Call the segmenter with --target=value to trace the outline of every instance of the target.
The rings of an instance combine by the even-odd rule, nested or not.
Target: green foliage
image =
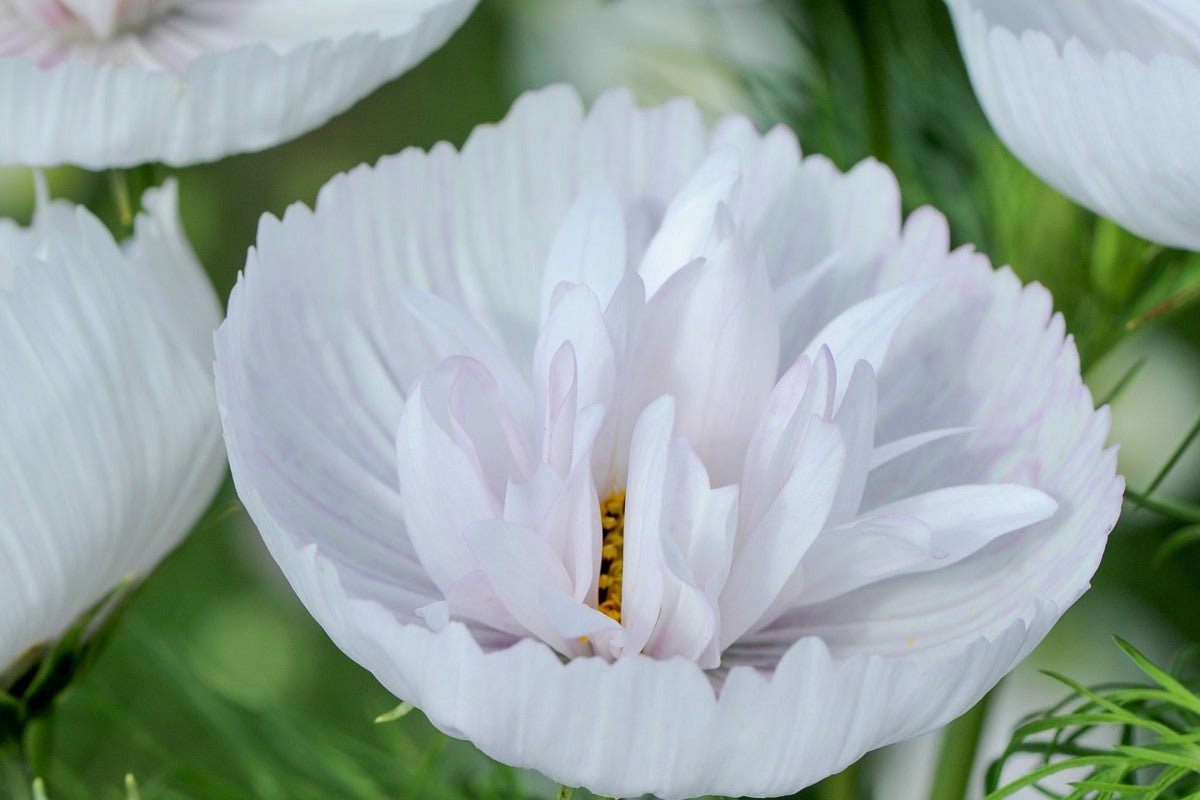
[[[1182,677],[1188,659],[1182,659],[1173,674],[1159,668],[1128,643],[1118,638],[1116,643],[1151,682],[1147,684],[1121,684],[1089,689],[1060,674],[1047,673],[1073,690],[1067,698],[1050,709],[1029,716],[1019,725],[1003,755],[991,765],[986,777],[988,800],[1002,800],[1027,787],[1035,787],[1047,797],[1071,800],[1115,800],[1119,798],[1145,798],[1149,800],[1173,800],[1200,798],[1200,681],[1196,676]],[[1009,783],[1001,785],[1003,769],[1016,754],[1039,754],[1042,765]],[[1047,779],[1076,769],[1083,777],[1071,781],[1066,793],[1046,787]],[[1115,743],[1108,746],[1096,740],[1106,735]]]
[[[85,673],[106,641],[113,621],[128,600],[135,586],[132,578],[127,578],[84,614],[55,642],[35,646],[28,650],[0,674],[0,739],[21,739],[26,727],[48,711],[59,694]]]

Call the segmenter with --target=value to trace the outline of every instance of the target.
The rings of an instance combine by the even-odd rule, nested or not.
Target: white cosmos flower
[[[843,768],[868,750],[930,730],[966,710],[1023,657],[1088,585],[1122,501],[1105,411],[1096,412],[1051,297],[967,249],[949,252],[945,218],[924,208],[901,224],[898,186],[888,169],[869,161],[843,176],[823,157],[801,158],[793,135],[782,127],[760,136],[743,117],[727,117],[709,132],[689,100],[638,111],[627,92],[605,93],[587,115],[569,88],[526,94],[501,125],[478,128],[460,153],[447,146],[404,153],[330,182],[313,211],[298,206],[264,223],[217,339],[217,391],[236,485],[270,549],[306,606],[344,650],[447,733],[472,740],[490,756],[608,796],[783,795]]]
[[[999,136],[1027,166],[1058,190],[1146,238],[1172,246],[1200,250],[1200,160],[1196,156],[1196,143],[1200,138],[1200,5],[1190,0],[1111,0],[1101,4],[1086,0],[947,0],[976,93]]]
[[[209,368],[212,356],[211,334],[220,319],[220,305],[184,237],[178,218],[174,184],[147,193],[134,236],[121,247],[90,213],[67,204],[41,201],[31,229],[0,222],[0,427],[0,676],[29,649],[51,641],[125,577],[142,577],[185,536],[209,502],[224,473],[224,457]]]
[[[153,162],[184,165],[273,146],[317,127],[439,47],[469,14],[476,0],[0,0],[0,162],[45,166],[72,162],[93,169]]]

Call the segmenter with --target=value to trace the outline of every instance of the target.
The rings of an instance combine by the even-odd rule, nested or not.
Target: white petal
[[[1060,191],[1144,237],[1173,246],[1200,250],[1200,165],[1193,156],[1200,125],[1200,24],[1192,4],[1153,2],[1117,2],[1098,15],[1089,4],[1077,2],[1046,4],[1020,0],[1004,5],[986,0],[951,0],[950,5],[964,56],[977,94],[999,136],[1028,167]]]
[[[439,729],[469,740],[502,762],[536,769],[555,781],[617,798],[651,793],[666,800],[680,800],[705,794],[772,796],[789,793],[839,771],[871,749],[937,728],[970,707],[1033,648],[1058,616],[1057,609],[1041,607],[1029,622],[1016,622],[992,639],[975,639],[937,660],[897,657],[835,656],[815,637],[798,641],[769,673],[746,667],[733,667],[717,692],[702,670],[680,658],[662,662],[639,656],[608,664],[599,659],[578,659],[565,664],[545,645],[529,641],[488,652],[457,623],[435,635],[423,625],[402,625],[377,604],[347,596],[338,581],[338,570],[310,549],[289,553],[281,563],[298,591],[341,648],[379,677],[393,693],[422,709]],[[586,701],[590,713],[562,714]]]
[[[396,447],[400,492],[403,499],[403,520],[414,550],[428,576],[443,592],[453,583],[478,567],[463,537],[466,528],[477,522],[501,517],[501,511],[496,498],[490,493],[477,464],[445,428],[448,423],[448,397],[451,387],[466,365],[452,362],[443,369],[430,374],[416,386],[402,413],[396,438]]]
[[[770,287],[761,261],[735,240],[725,240],[706,261],[696,261],[673,275],[647,305],[639,346],[634,349],[629,380],[634,393],[626,401],[635,413],[648,401],[665,393],[677,398],[676,431],[693,446],[718,484],[735,482],[741,471],[746,447],[777,375],[779,352],[779,332]]]
[[[669,458],[669,446],[675,422],[675,403],[671,397],[662,397],[647,407],[640,416],[632,438],[624,524],[622,623],[627,637],[625,645],[631,655],[640,652],[650,637],[658,619],[663,597],[663,569],[661,541],[665,498],[664,494]]]
[[[608,407],[612,402],[617,369],[616,356],[599,300],[592,288],[586,285],[572,287],[559,299],[541,332],[533,353],[533,366],[536,398],[540,406],[544,402],[545,380],[551,360],[564,343],[569,342],[573,351],[577,375],[577,400],[579,409],[598,403]]]
[[[499,384],[508,407],[516,413],[520,413],[531,406],[528,386],[497,340],[466,311],[431,293],[411,291],[404,293],[401,300],[422,327],[430,342],[432,350],[445,358],[453,356],[466,356],[481,363]]]
[[[816,604],[877,581],[908,572],[921,565],[930,570],[948,555],[945,551],[937,552],[932,549],[933,531],[918,518],[895,515],[873,515],[848,525],[828,530],[814,542],[805,557],[799,591],[793,602],[798,606]]]
[[[41,66],[1,47],[0,72],[0,124],[7,134],[0,141],[0,162],[44,166],[72,163],[95,169],[158,162],[181,166],[272,146],[317,127],[417,63],[443,43],[475,7],[475,0],[388,4],[359,0],[348,3],[307,3],[310,13],[297,18],[295,4],[258,0],[236,3],[196,0],[153,17],[134,32],[105,41],[81,37],[76,51],[66,49],[53,60],[72,59],[55,66]],[[99,5],[88,23],[105,30],[109,25]],[[62,39],[49,45],[62,50]]]
[[[611,796],[771,795],[792,792],[856,760],[865,750],[936,727],[972,704],[1027,652],[1088,584],[1120,505],[1122,485],[1105,442],[1108,422],[1082,386],[1077,358],[1047,294],[965,250],[949,254],[946,221],[932,209],[917,210],[901,229],[897,186],[886,168],[869,162],[845,177],[820,158],[802,161],[756,229],[737,217],[735,201],[725,215],[779,286],[842,251],[842,261],[808,289],[797,312],[783,324],[788,364],[828,322],[857,304],[927,277],[936,279],[917,312],[901,316],[880,369],[875,440],[891,443],[951,427],[972,428],[972,436],[943,438],[871,472],[861,505],[868,509],[960,484],[1014,484],[1042,491],[1059,504],[1054,517],[1000,537],[956,563],[916,575],[896,575],[791,613],[786,605],[809,537],[830,534],[819,521],[800,530],[779,523],[767,552],[800,562],[790,573],[771,562],[739,579],[753,591],[731,593],[732,573],[721,599],[743,596],[763,610],[722,655],[722,667],[707,672],[681,658],[658,661],[595,641],[597,657],[563,661],[545,644],[514,639],[469,619],[433,633],[411,613],[438,597],[405,603],[362,576],[363,552],[399,575],[393,582],[416,594],[420,581],[404,581],[404,527],[382,514],[379,527],[394,537],[398,553],[371,551],[361,530],[363,485],[370,485],[376,427],[388,436],[388,408],[431,363],[408,314],[391,311],[404,286],[427,288],[479,320],[515,362],[526,363],[537,339],[544,265],[558,227],[585,186],[612,185],[623,207],[628,257],[640,253],[705,149],[703,128],[689,103],[636,113],[627,93],[609,94],[585,120],[572,94],[558,90],[526,96],[504,123],[479,129],[460,156],[444,145],[427,155],[415,151],[332,182],[314,212],[292,211],[282,224],[267,223],[260,261],[252,262],[233,309],[239,361],[226,353],[217,370],[237,373],[246,387],[226,411],[235,463],[253,460],[255,470],[239,469],[243,499],[299,596],[342,648],[443,729],[476,742],[490,755]],[[297,512],[330,495],[300,472],[286,492],[271,480],[282,453],[303,461],[318,478],[334,463],[350,499],[330,505],[350,518],[341,537]],[[640,315],[641,286],[627,279],[604,315],[617,354],[641,354],[655,314]],[[812,487],[823,465],[814,463],[779,501],[786,522],[822,516],[808,497],[833,505],[840,475],[822,492]],[[683,547],[666,547],[660,537],[655,575],[700,583]],[[746,451],[775,381],[776,361],[746,428],[731,480],[741,477]],[[657,471],[655,457],[679,430],[666,430],[638,459],[638,483]],[[654,391],[670,360],[648,359],[636,382]],[[823,458],[844,445],[826,407],[812,424],[829,428]],[[275,422],[273,403],[296,413],[332,445],[326,447],[285,413]],[[690,433],[686,437],[717,484],[725,464],[714,464]],[[297,359],[288,341],[321,342],[318,358]],[[774,597],[762,597],[753,573],[783,584]],[[532,498],[519,502],[513,491],[513,513],[533,518]],[[649,393],[630,405],[633,418],[658,396]],[[686,387],[724,391],[720,381],[696,381]],[[848,382],[855,359],[835,369]],[[326,265],[344,264],[333,281]],[[691,345],[684,355],[711,352]]]
[[[258,507],[269,509],[287,535],[318,543],[323,555],[355,570],[359,580],[406,618],[440,594],[422,569],[405,532],[396,475],[395,434],[405,398],[415,381],[441,359],[399,298],[415,286],[470,312],[503,342],[505,352],[527,359],[537,336],[542,271],[553,235],[585,181],[614,185],[622,199],[654,219],[702,158],[706,131],[693,103],[683,100],[655,109],[635,109],[627,92],[617,91],[602,97],[585,120],[578,95],[559,85],[519,99],[501,126],[476,129],[459,154],[441,145],[428,154],[412,150],[335,178],[319,192],[314,210],[293,205],[280,220],[265,216],[243,274],[229,301],[229,318],[218,334],[218,385],[240,493],[256,492]],[[273,553],[292,543],[270,540]],[[386,206],[395,216],[377,215]]]
[[[563,479],[549,470],[540,471],[532,484],[532,511],[530,523],[549,544],[569,573],[572,597],[577,601],[595,601],[601,560],[601,529],[598,511],[599,500],[586,452]]]
[[[504,605],[483,569],[477,569],[466,574],[456,580],[444,590],[445,601],[432,603],[415,612],[432,630],[439,631],[446,627],[452,618],[461,621],[475,621],[490,628],[515,637],[526,635],[526,630],[513,616]]]
[[[831,416],[836,379],[836,368],[828,348],[820,348],[814,365],[807,356],[801,356],[780,379],[772,391],[749,444],[741,481],[742,495],[740,528],[750,530],[756,526],[790,477],[800,453],[808,420],[815,414],[824,418]]]
[[[719,613],[717,602],[731,567],[737,520],[737,488],[732,486],[713,490],[702,462],[683,439],[670,441],[663,493],[665,500],[660,536],[664,567],[664,590],[662,608],[658,622],[644,652],[660,659],[678,655],[698,662],[702,668],[714,668],[720,664]]]
[[[573,655],[582,649],[578,641],[573,642],[559,633],[551,624],[543,609],[542,594],[549,592],[566,597],[571,591],[570,581],[561,562],[548,544],[530,529],[499,520],[491,520],[474,524],[464,532],[464,539],[500,602],[511,616],[527,630],[564,654]]]
[[[562,283],[587,285],[595,294],[601,307],[605,307],[625,273],[627,259],[624,222],[618,197],[610,186],[586,189],[575,202],[555,237],[548,257],[543,279],[543,321],[549,315],[554,291]]]
[[[592,607],[571,599],[560,593],[544,590],[541,597],[542,610],[547,619],[559,635],[568,639],[590,638],[595,639],[602,635],[614,635],[620,633],[620,626],[616,621]]]
[[[695,259],[704,255],[717,242],[712,239],[719,206],[731,204],[740,180],[738,152],[728,146],[714,150],[675,198],[666,212],[659,229],[645,251],[639,272],[645,284],[647,297],[651,297],[679,270]]]
[[[179,215],[177,184],[172,180],[156,191],[146,192],[141,201],[146,213],[138,217],[135,224],[135,235],[125,243],[126,252],[132,260],[144,265],[169,303],[168,307],[155,309],[165,317],[161,321],[170,335],[182,337],[182,345],[199,356],[203,364],[210,364],[213,357],[213,333],[216,322],[224,316],[220,303],[199,262],[187,241]]]
[[[877,393],[877,383],[873,371],[865,361],[859,361],[855,366],[846,391],[845,397],[834,420],[843,441],[846,457],[843,474],[830,515],[830,524],[838,524],[856,516],[865,490],[874,446],[874,431],[876,423]]]
[[[946,564],[953,563],[980,549],[998,537],[1050,518],[1057,510],[1058,504],[1042,491],[1021,486],[1002,484],[992,484],[981,486],[959,486],[910,497],[873,510],[870,515],[891,516],[910,516],[920,521],[932,531],[931,547],[934,552],[947,559]]]
[[[805,355],[813,358],[821,347],[828,347],[836,363],[842,366],[839,377],[835,405],[840,404],[851,376],[850,366],[861,360],[867,362],[877,374],[880,370],[895,332],[911,311],[933,288],[937,281],[922,279],[858,303],[841,314],[816,335],[805,350]]]
[[[4,376],[0,417],[0,609],[0,672],[27,648],[51,640],[126,576],[142,577],[190,531],[211,499],[225,471],[208,362],[209,344],[198,336],[199,327],[215,328],[219,318],[213,294],[185,241],[162,247],[139,240],[124,254],[97,220],[82,209],[69,210],[61,203],[54,213],[42,215],[8,288],[0,288],[0,371]],[[140,220],[138,237],[179,229],[170,187],[147,196],[149,217]],[[160,278],[171,273],[198,292],[189,298],[166,290]],[[170,263],[141,261],[151,251],[179,259]]]
[[[727,644],[734,642],[757,622],[772,606],[799,565],[805,553],[825,524],[834,501],[845,463],[845,447],[836,427],[815,416],[806,424],[797,459],[786,484],[755,529],[739,531],[736,556],[728,581],[720,598],[722,640]]]
[[[928,431],[910,436],[876,447],[871,457],[870,468],[875,469],[918,449],[925,445],[934,443],[950,437],[972,433],[977,429],[971,428],[950,428],[938,430]]]

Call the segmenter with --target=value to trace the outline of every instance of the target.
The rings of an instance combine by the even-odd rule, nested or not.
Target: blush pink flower
[[[606,93],[586,115],[572,90],[556,87],[521,98],[504,123],[477,129],[462,150],[409,151],[330,182],[313,211],[294,206],[281,221],[266,217],[217,339],[217,382],[230,460],[240,495],[297,594],[340,647],[449,734],[469,739],[491,756],[609,796],[779,795],[836,773],[868,750],[934,729],[966,710],[1021,659],[1086,588],[1119,511],[1123,487],[1105,443],[1109,422],[1081,382],[1076,353],[1043,287],[1027,286],[967,248],[950,252],[944,217],[922,208],[902,224],[896,180],[874,161],[842,175],[823,157],[802,158],[792,134],[780,127],[763,136],[739,116],[707,129],[688,100],[642,111],[622,92]]]
[[[478,0],[81,0],[0,0],[0,163],[47,166],[69,163],[100,169],[151,162],[186,165],[273,146],[315,128],[408,69],[443,44],[469,14]]]

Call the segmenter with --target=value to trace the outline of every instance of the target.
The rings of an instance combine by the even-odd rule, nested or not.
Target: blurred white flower
[[[85,0],[0,0],[0,163],[45,166],[70,163],[98,169],[154,162],[180,165],[213,160],[236,153],[267,148],[313,129],[409,68],[442,44],[467,16],[478,0]]]
[[[573,91],[555,88],[525,96],[501,125],[478,128],[462,150],[409,151],[326,185],[314,211],[294,206],[281,222],[266,218],[217,340],[217,389],[235,481],[268,546],[305,604],[344,650],[447,733],[470,739],[491,756],[609,796],[780,795],[835,773],[868,750],[930,730],[961,714],[1023,657],[1088,586],[1123,496],[1104,411],[1096,412],[1048,293],[966,249],[949,252],[945,218],[926,207],[902,224],[896,180],[872,161],[843,176],[823,157],[801,158],[794,136],[782,127],[760,136],[743,117],[726,117],[709,132],[689,100],[639,111],[626,91],[606,93],[586,115]]]
[[[947,0],[976,93],[999,136],[1027,166],[1058,190],[1143,237],[1172,246],[1200,250],[1200,160],[1196,156],[1196,143],[1200,138],[1200,4],[1186,0],[1112,0],[1101,5],[1089,0]]]
[[[747,78],[769,79],[793,90],[800,84],[805,54],[796,35],[776,5],[759,2],[689,0],[526,0],[501,6],[510,17],[508,49],[505,60],[515,84],[523,89],[566,80],[590,100],[613,86],[628,86],[640,102],[657,103],[683,94],[697,99],[703,108],[721,113],[753,110],[752,98],[747,90]]]
[[[87,210],[41,199],[33,225],[26,230],[4,220],[0,225],[0,372],[5,377],[0,393],[0,676],[27,651],[54,639],[126,576],[142,577],[186,535],[210,501],[225,471],[211,376],[212,333],[220,319],[220,304],[184,237],[178,217],[174,184],[147,193],[134,236],[121,247]]]

